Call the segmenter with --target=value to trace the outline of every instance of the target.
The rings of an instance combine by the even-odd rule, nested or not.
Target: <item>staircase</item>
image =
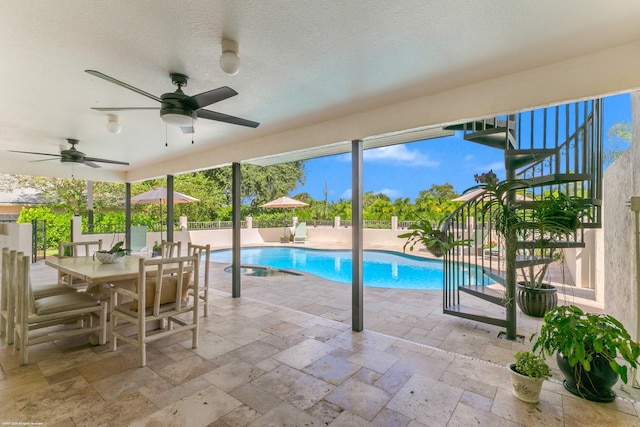
[[[463,132],[464,139],[504,151],[504,159],[507,179],[527,179],[532,185],[528,188],[509,192],[507,200],[518,200],[519,213],[526,216],[530,214],[545,194],[553,192],[583,199],[594,206],[590,218],[584,218],[582,226],[576,232],[552,241],[544,240],[544,249],[538,248],[545,237],[532,232],[526,240],[507,242],[495,231],[495,221],[490,214],[483,216],[482,207],[493,197],[487,193],[480,193],[456,209],[443,225],[443,230],[452,239],[472,239],[472,246],[454,248],[445,255],[444,264],[443,313],[506,328],[506,338],[513,340],[517,338],[515,291],[518,271],[523,268],[531,272],[552,261],[553,250],[584,247],[584,228],[601,227],[602,171],[602,100],[592,100],[488,119],[453,125],[445,128]],[[512,271],[505,267],[505,255],[516,253],[516,270]]]

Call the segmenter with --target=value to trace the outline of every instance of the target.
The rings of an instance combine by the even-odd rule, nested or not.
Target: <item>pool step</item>
[[[500,289],[491,288],[487,286],[477,285],[467,285],[463,286],[459,286],[459,291],[469,294],[489,302],[502,306],[504,306],[504,297],[505,293],[504,290]]]
[[[497,318],[492,314],[487,313],[472,307],[456,304],[443,309],[443,313],[484,323],[486,323],[507,328],[507,321],[503,318]]]

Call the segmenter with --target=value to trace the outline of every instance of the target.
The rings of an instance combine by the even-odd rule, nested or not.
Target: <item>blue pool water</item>
[[[363,281],[365,286],[408,289],[442,290],[443,266],[442,261],[426,259],[392,252],[365,250],[364,254],[363,269]],[[273,268],[297,270],[313,274],[336,282],[351,283],[351,277],[352,259],[350,250],[324,250],[288,247],[261,247],[257,248],[241,248],[241,264],[268,266]],[[231,250],[219,250],[211,252],[211,262],[232,263]]]

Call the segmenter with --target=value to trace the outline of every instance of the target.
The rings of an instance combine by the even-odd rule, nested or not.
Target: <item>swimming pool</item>
[[[365,286],[371,286],[389,288],[435,290],[442,290],[443,266],[442,261],[421,258],[393,252],[373,250],[365,250],[363,264],[363,282]],[[240,264],[245,265],[260,265],[275,268],[297,270],[313,274],[333,281],[350,284],[351,278],[352,259],[350,250],[326,250],[290,247],[256,247],[254,248],[242,248]],[[232,263],[232,257],[231,250],[217,250],[211,252],[211,262]]]

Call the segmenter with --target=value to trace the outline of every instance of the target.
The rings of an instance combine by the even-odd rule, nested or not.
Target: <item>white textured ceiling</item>
[[[539,0],[530,2],[465,0],[449,1],[293,0],[170,1],[166,0],[52,1],[17,0],[3,2],[0,14],[0,172],[62,176],[99,180],[132,181],[311,149],[350,140],[499,113],[640,88],[640,3],[636,0]],[[176,128],[165,126],[157,111],[128,111],[119,113],[123,129],[117,136],[106,132],[106,115],[90,107],[157,107],[154,101],[85,73],[85,69],[95,69],[157,96],[174,90],[168,74],[175,71],[191,76],[184,93],[192,95],[227,84],[240,94],[206,108],[260,122],[260,127],[253,129],[200,119],[195,124],[194,144]],[[5,151],[16,150],[58,153],[66,138],[80,139],[79,149],[89,156],[128,161],[130,166],[103,165],[101,169],[65,166],[56,161],[30,163],[39,157]],[[217,65],[223,36],[238,41],[242,68],[236,76],[225,75]]]

